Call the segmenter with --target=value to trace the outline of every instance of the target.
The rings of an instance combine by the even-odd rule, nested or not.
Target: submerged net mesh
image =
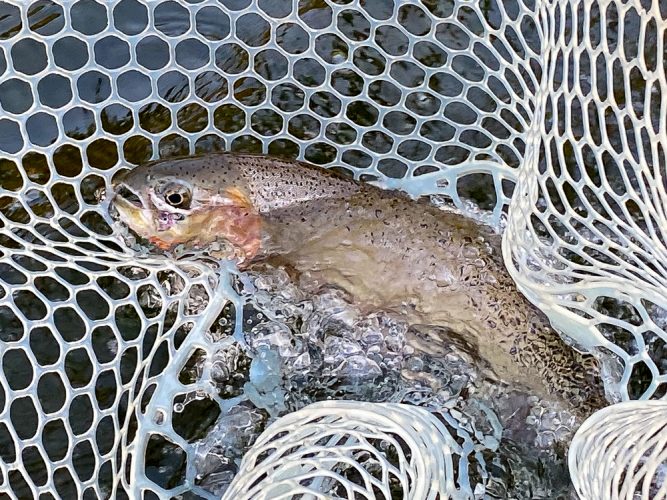
[[[178,267],[162,260],[139,260],[117,243],[98,196],[117,171],[154,158],[227,149],[281,155],[347,170],[357,177],[418,194],[440,194],[468,212],[467,198],[492,212],[488,220],[499,226],[518,178],[504,239],[506,263],[524,292],[578,345],[607,355],[608,389],[618,398],[662,396],[665,292],[665,104],[665,4],[657,1],[495,0],[423,0],[417,3],[386,0],[232,0],[176,1],[0,1],[0,334],[3,376],[0,381],[0,490],[14,497],[152,498],[190,491],[212,498],[195,476],[196,437],[177,434],[175,403],[210,401],[226,415],[241,401],[239,394],[224,395],[197,384],[197,396],[178,376],[195,351],[209,357],[231,338],[228,331],[215,337],[206,332],[226,306],[239,332],[242,308],[225,269],[218,275],[204,266]],[[154,456],[169,448],[169,462]]]

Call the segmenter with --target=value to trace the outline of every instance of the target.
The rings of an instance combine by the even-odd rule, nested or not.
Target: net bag
[[[615,499],[629,498],[646,499],[663,499],[667,497],[667,484],[665,484],[665,464],[667,457],[665,429],[667,422],[667,404],[663,401],[634,401],[616,404],[597,412],[582,425],[575,436],[569,450],[569,467],[575,488],[582,499],[606,498]]]
[[[32,1],[4,0],[0,2],[0,434],[0,491],[12,498],[156,498],[182,494],[214,498],[197,477],[195,438],[177,432],[189,401],[225,412],[242,402],[243,394],[221,394],[202,383],[184,383],[179,376],[195,352],[205,358],[232,344],[242,330],[242,304],[231,284],[233,272],[197,264],[183,266],[152,258],[139,259],[118,240],[100,198],[116,172],[154,158],[222,150],[269,153],[342,169],[358,178],[417,194],[439,195],[463,211],[503,228],[505,261],[520,287],[574,344],[604,357],[609,395],[617,399],[662,397],[664,332],[665,192],[665,4],[659,1],[449,0],[350,0]],[[211,336],[212,325],[225,310],[233,320]]]
[[[467,479],[467,455],[474,451],[471,439],[460,446],[443,423],[426,410],[415,406],[351,401],[328,401],[314,404],[280,418],[264,432],[244,458],[236,478],[222,498],[227,499],[263,499],[292,498],[298,495],[308,495],[314,498],[394,498],[398,496],[419,500],[442,498],[471,498],[473,493]],[[454,472],[455,463],[459,473],[457,477]]]
[[[665,82],[664,47],[665,7],[661,2],[601,2],[585,3],[555,2],[543,5],[540,16],[544,32],[543,77],[535,103],[536,107],[527,149],[504,238],[504,259],[521,290],[550,317],[553,325],[584,350],[601,353],[607,368],[607,388],[612,400],[660,398],[665,395],[664,377],[665,311],[666,202],[665,139]]]

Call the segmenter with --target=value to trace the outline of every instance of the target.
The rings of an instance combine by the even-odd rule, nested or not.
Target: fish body
[[[399,192],[382,190],[309,165],[260,156],[228,154],[170,160],[139,166],[117,182],[114,203],[125,223],[138,234],[152,241],[160,251],[168,251],[178,245],[195,248],[212,248],[223,238],[243,267],[265,260],[274,260],[302,276],[313,285],[337,285],[368,307],[400,311],[414,325],[441,325],[465,338],[500,380],[565,401],[585,411],[601,406],[604,400],[597,368],[592,358],[581,354],[566,345],[550,325],[546,317],[520,294],[504,265],[500,249],[500,237],[489,228],[457,214],[440,210],[427,202],[413,200]]]

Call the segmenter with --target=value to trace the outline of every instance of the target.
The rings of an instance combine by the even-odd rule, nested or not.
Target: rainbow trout
[[[464,338],[502,381],[549,395],[587,412],[605,403],[595,360],[568,347],[551,327],[546,317],[520,294],[504,266],[500,248],[500,237],[489,228],[457,214],[443,211],[424,201],[415,201],[398,192],[382,190],[309,165],[261,156],[226,153],[154,162],[135,168],[115,181],[113,204],[121,219],[133,232],[151,242],[155,251],[169,254],[178,248],[207,250],[216,257],[235,258],[242,268],[268,259],[281,264],[315,285],[331,284],[343,288],[358,302],[369,307],[399,311],[414,325],[440,325]]]

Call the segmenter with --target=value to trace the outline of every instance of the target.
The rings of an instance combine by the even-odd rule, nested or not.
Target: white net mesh
[[[617,404],[599,411],[581,426],[571,444],[569,455],[569,463],[573,481],[578,493],[582,499],[594,499],[598,498],[655,500],[667,498],[667,435],[664,430],[667,425],[667,404],[663,401],[631,401]]]
[[[226,419],[242,398],[236,391],[222,395],[199,384],[197,398],[178,375],[195,352],[213,353],[234,342],[227,329],[212,336],[207,330],[225,309],[239,332],[242,307],[225,271],[220,279],[204,267],[179,268],[160,260],[138,260],[116,243],[97,197],[116,171],[153,158],[226,149],[277,154],[344,169],[361,178],[412,192],[446,195],[462,210],[468,197],[492,212],[491,222],[498,224],[520,179],[504,241],[508,264],[523,290],[578,344],[612,353],[621,368],[609,385],[621,398],[661,396],[664,286],[665,115],[664,29],[667,10],[661,1],[512,1],[424,0],[419,3],[387,0],[232,0],[176,1],[0,1],[0,336],[4,377],[0,377],[0,490],[12,497],[155,498],[155,494],[215,496],[197,481],[194,465],[197,437],[179,435],[174,420],[190,414],[174,411],[174,403],[212,401]],[[171,460],[163,463],[154,454],[169,448]],[[265,417],[252,413],[245,416],[248,426]]]
[[[350,401],[332,401],[316,403],[280,418],[264,432],[244,458],[237,476],[223,497],[228,500],[293,498],[298,495],[310,495],[314,498],[407,498],[418,500],[441,498],[470,498],[474,494],[467,481],[467,455],[473,452],[472,441],[468,440],[462,447],[450,434],[445,425],[430,413],[418,407],[396,404],[369,403]],[[458,474],[454,474],[455,463]]]
[[[664,369],[666,272],[665,205],[667,199],[665,161],[666,130],[665,119],[665,2],[636,2],[544,2],[540,16],[545,45],[541,64],[546,77],[541,82],[527,151],[504,240],[505,258],[517,283],[532,301],[545,311],[555,325],[586,350],[596,350],[609,356],[610,377],[608,387],[616,399],[659,397],[665,396]]]

